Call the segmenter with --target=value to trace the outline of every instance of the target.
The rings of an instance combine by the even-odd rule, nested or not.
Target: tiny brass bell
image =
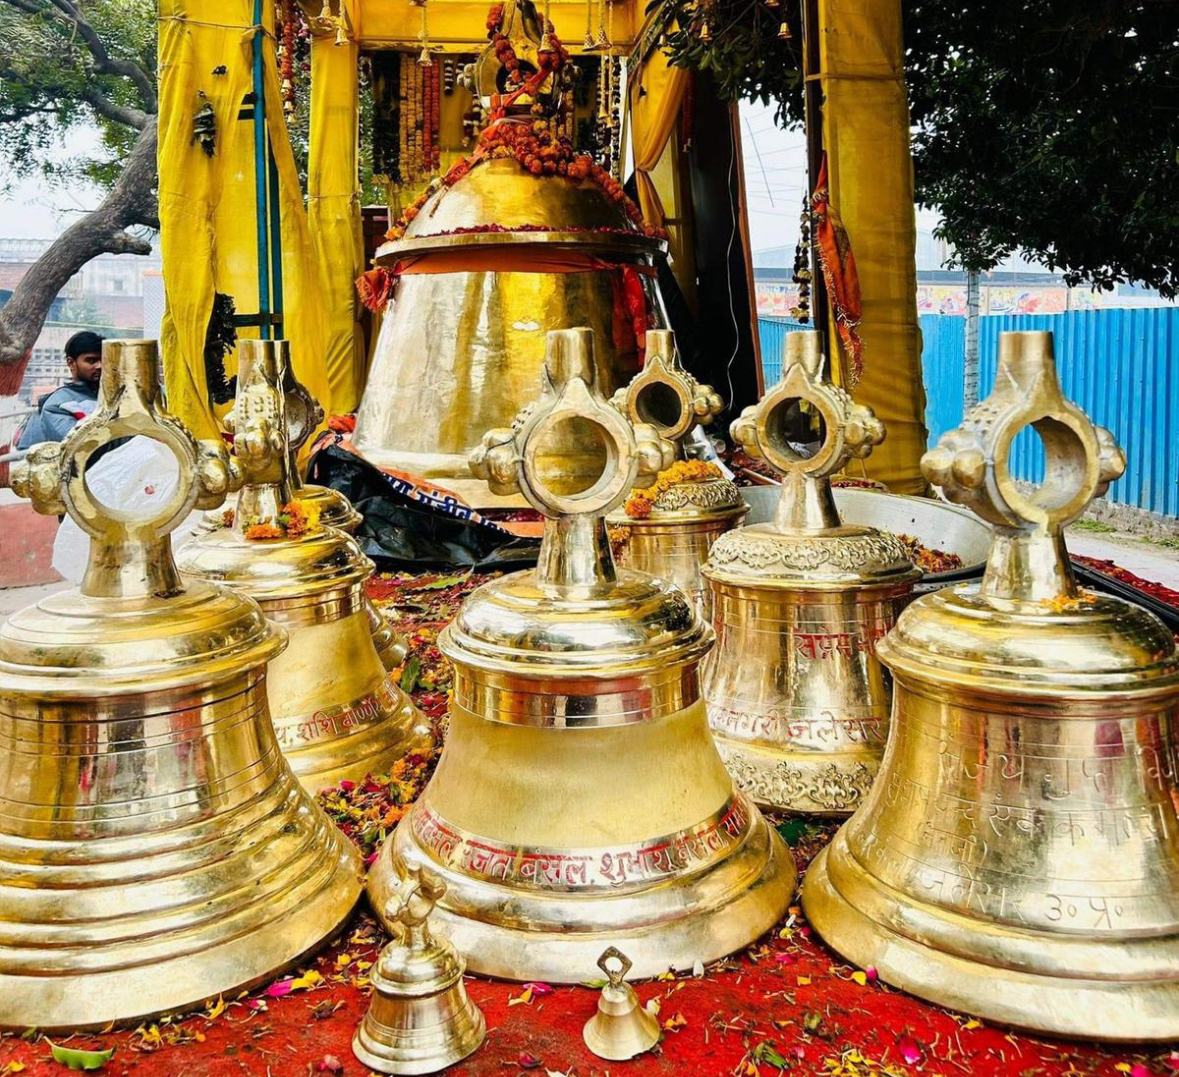
[[[583,1039],[589,1049],[600,1058],[615,1061],[628,1060],[651,1049],[659,1042],[660,1028],[657,1018],[641,1006],[633,988],[624,980],[631,967],[631,961],[613,946],[602,954],[597,964],[608,979],[599,996],[596,1014],[586,1024],[583,1031]]]
[[[482,1043],[487,1033],[483,1014],[468,998],[463,981],[465,963],[452,945],[433,936],[428,927],[428,917],[446,890],[445,882],[427,869],[412,869],[391,894],[383,918],[397,933],[382,951],[369,976],[374,990],[370,1006],[354,1037],[352,1046],[355,1056],[370,1069],[385,1074],[409,1075],[435,1073],[471,1055]]]
[[[697,481],[679,481],[664,489],[654,488],[651,500],[642,500],[644,515],[635,516],[623,511],[612,514],[607,521],[617,564],[671,580],[688,594],[705,620],[711,618],[711,603],[699,569],[717,537],[739,525],[749,511],[734,483],[720,476]],[[646,361],[643,369],[626,387],[616,392],[610,402],[635,423],[649,423],[676,446],[676,461],[686,460],[685,444],[700,427],[711,423],[724,408],[722,399],[710,386],[700,384],[682,366],[671,330],[648,330],[646,337]]]
[[[295,375],[290,361],[285,363],[282,383],[289,456],[288,474],[293,498],[306,503],[322,525],[353,534],[364,519],[345,495],[329,487],[304,482],[298,462],[299,452],[323,421],[324,409]],[[365,610],[377,652],[385,668],[391,670],[402,665],[408,652],[408,643],[384,615],[365,597]],[[237,492],[226,498],[225,506],[205,514],[201,529],[208,531],[221,529],[229,512],[236,514]]]
[[[875,654],[875,643],[890,629],[919,575],[894,534],[840,522],[829,481],[853,456],[863,458],[884,438],[883,424],[822,374],[821,333],[807,330],[786,336],[782,381],[732,425],[733,438],[751,455],[766,459],[783,477],[775,520],[728,533],[715,543],[703,572],[712,593],[717,646],[703,664],[703,689],[711,725],[723,757],[739,784],[756,802],[782,810],[835,815],[851,813],[870,787],[886,746],[890,700],[887,677]]]
[[[906,609],[877,651],[895,679],[892,732],[884,765],[866,802],[815,861],[806,878],[802,904],[811,923],[832,947],[860,966],[875,965],[882,979],[935,1003],[1044,1034],[1131,1041],[1179,1038],[1179,820],[1172,795],[1175,781],[1174,731],[1179,712],[1179,651],[1161,621],[1134,604],[1077,588],[1061,531],[1125,470],[1125,458],[1113,437],[1062,396],[1048,332],[1002,333],[995,389],[921,460],[926,478],[995,527],[984,580],[921,596]],[[1009,471],[1011,442],[1030,425],[1044,442],[1046,480],[1028,492]]]
[[[172,557],[170,533],[194,509],[212,509],[242,477],[220,443],[198,443],[159,403],[159,368],[155,341],[107,341],[97,410],[59,443],[37,445],[13,472],[13,488],[43,514],[69,514],[90,537],[89,561],[80,589],[57,593],[12,616],[0,629],[0,1023],[17,1029],[97,1027],[190,1007],[269,978],[328,939],[349,916],[362,887],[359,855],[298,784],[278,749],[266,706],[266,665],[285,645],[285,632],[270,625],[255,602],[227,589],[181,578]],[[179,466],[175,490],[153,516],[131,516],[98,503],[84,481],[88,462],[111,442],[140,435],[169,449]]]
[[[298,506],[290,484],[290,455],[286,444],[285,397],[279,389],[287,356],[286,341],[242,341],[237,398],[230,418],[235,430],[235,453],[246,473],[232,527],[200,534],[179,552],[178,561],[185,575],[231,585],[258,601],[269,619],[288,629],[289,649],[271,664],[268,685],[270,708],[280,743],[298,777],[310,791],[387,770],[405,755],[426,750],[433,741],[429,726],[376,654],[363,587],[374,567],[349,535],[318,523],[304,504],[305,527],[297,531],[287,529],[288,506]]]
[[[636,428],[604,399],[597,387],[590,329],[551,331],[540,397],[510,428],[488,431],[470,463],[498,494],[518,489],[546,519],[537,568],[487,583],[469,596],[438,642],[456,669],[448,738],[434,776],[372,866],[368,887],[374,908],[383,909],[396,879],[417,865],[439,873],[449,885],[435,916],[435,927],[465,954],[473,971],[509,979],[577,983],[609,942],[626,949],[641,977],[718,958],[746,945],[774,924],[790,902],[797,873],[785,844],[746,798],[735,790],[710,736],[697,685],[697,665],[713,638],[680,589],[642,573],[614,567],[607,539],[604,514],[622,501],[640,473],[654,475],[671,461],[672,446],[645,424]]]

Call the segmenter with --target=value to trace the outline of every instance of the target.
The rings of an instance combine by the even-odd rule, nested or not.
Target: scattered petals
[[[538,982],[530,982],[523,985],[526,991],[530,991],[533,997],[544,997],[550,995],[554,992],[554,988],[549,984]]]
[[[686,1027],[688,1022],[681,1013],[677,1012],[662,1023],[662,1028],[668,1032],[678,1032],[681,1028]]]
[[[910,1065],[917,1065],[923,1063],[925,1059],[925,1052],[920,1042],[908,1032],[897,1038],[896,1045],[901,1058]]]
[[[517,1065],[524,1069],[534,1069],[539,1068],[542,1064],[542,1060],[527,1052],[522,1052],[517,1059]]]
[[[704,963],[699,958],[693,963],[692,974],[697,979],[703,978],[705,971]]]
[[[342,1063],[337,1056],[328,1054],[315,1063],[315,1072],[320,1073],[340,1074],[344,1068]]]
[[[866,986],[868,982],[868,978],[866,972],[862,971],[854,971],[851,977],[852,981],[861,986]]]

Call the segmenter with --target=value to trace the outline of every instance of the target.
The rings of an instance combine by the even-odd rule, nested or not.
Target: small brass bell
[[[97,410],[61,443],[37,445],[13,472],[13,488],[43,514],[69,514],[90,537],[89,561],[80,589],[57,593],[12,616],[0,629],[0,1023],[16,1029],[96,1027],[190,1007],[272,976],[329,938],[346,921],[360,893],[362,868],[358,854],[298,784],[278,749],[266,704],[266,665],[285,645],[285,633],[270,626],[255,602],[227,589],[182,579],[173,561],[169,534],[194,509],[213,508],[242,477],[219,443],[198,443],[159,403],[159,370],[155,341],[107,341]],[[134,435],[152,438],[175,456],[179,472],[173,495],[151,517],[134,517],[96,502],[85,482],[87,464],[105,445]]]
[[[483,1014],[468,998],[463,981],[465,963],[452,945],[435,937],[429,930],[428,918],[446,889],[446,882],[425,868],[409,870],[391,893],[382,918],[396,931],[395,938],[385,946],[369,976],[374,990],[370,1006],[354,1037],[353,1052],[363,1064],[380,1073],[406,1075],[434,1073],[471,1055],[482,1043],[487,1033]]]
[[[1179,1038],[1179,820],[1172,797],[1175,780],[1174,730],[1179,713],[1179,653],[1170,632],[1151,613],[1123,600],[1078,589],[1061,532],[1125,470],[1125,458],[1111,436],[1061,395],[1048,332],[1002,333],[994,391],[922,458],[924,476],[996,528],[983,581],[923,595],[907,608],[877,651],[895,679],[892,730],[885,762],[869,798],[812,865],[802,894],[806,916],[827,942],[857,965],[875,965],[882,979],[943,1006],[1047,1034],[1130,1041]],[[1031,426],[1043,441],[1046,479],[1029,492],[1008,469],[1013,439]]]
[[[705,621],[711,618],[711,603],[699,570],[713,542],[723,533],[739,525],[749,511],[736,486],[727,479],[719,477],[677,482],[664,489],[652,488],[653,498],[641,502],[646,515],[636,516],[617,511],[607,520],[618,565],[667,578],[687,592]],[[711,423],[724,408],[722,399],[710,386],[699,384],[682,366],[671,330],[648,330],[646,337],[646,362],[642,371],[626,387],[616,392],[610,402],[635,423],[649,423],[676,447],[676,461],[686,461],[685,443],[700,427]]]
[[[345,495],[329,487],[304,482],[298,462],[298,454],[307,441],[323,422],[324,412],[321,405],[295,376],[292,365],[288,360],[284,366],[282,386],[289,458],[288,474],[293,498],[306,504],[322,525],[353,534],[364,519]],[[404,638],[366,596],[364,600],[365,610],[377,652],[385,668],[391,670],[401,666],[408,654],[408,644]],[[228,497],[223,507],[205,514],[201,529],[208,531],[220,529],[229,513],[236,513],[236,492]]]
[[[624,979],[632,964],[625,954],[611,946],[599,957],[598,966],[609,980],[599,996],[596,1014],[586,1024],[583,1031],[583,1039],[589,1049],[600,1058],[615,1061],[628,1060],[651,1049],[659,1042],[660,1030],[658,1019],[641,1006],[634,990]]]
[[[189,577],[227,584],[258,600],[268,618],[289,630],[289,649],[271,664],[268,688],[271,711],[279,741],[297,776],[310,791],[388,770],[399,758],[428,748],[433,739],[427,720],[417,711],[376,655],[363,587],[374,566],[347,534],[315,522],[313,513],[295,499],[290,483],[290,456],[285,440],[285,396],[279,389],[287,356],[286,341],[242,341],[237,398],[230,419],[235,430],[235,452],[246,473],[232,527],[199,535],[178,553],[180,568]],[[284,524],[295,508],[307,518],[298,531]]]
[[[375,909],[383,910],[396,879],[417,865],[439,873],[449,885],[435,915],[435,927],[465,954],[474,972],[511,979],[577,982],[610,941],[626,949],[642,977],[711,960],[740,949],[774,924],[789,903],[797,874],[787,847],[746,798],[736,792],[712,741],[698,692],[697,667],[713,636],[678,588],[639,572],[614,569],[603,516],[624,498],[641,472],[652,476],[670,462],[672,447],[647,426],[634,427],[604,400],[596,383],[591,330],[551,331],[540,397],[507,429],[489,431],[470,463],[498,494],[518,489],[547,518],[537,568],[487,583],[469,596],[438,642],[456,668],[448,737],[436,773],[372,866],[368,888]]]
[[[806,330],[786,336],[782,381],[732,425],[733,438],[751,455],[767,460],[783,477],[775,520],[729,533],[716,542],[703,571],[711,589],[718,643],[703,666],[703,690],[711,725],[723,757],[740,786],[759,803],[776,809],[834,815],[851,813],[869,789],[886,746],[890,700],[888,680],[875,654],[875,643],[890,629],[919,575],[895,535],[867,527],[842,524],[835,506],[829,479],[853,457],[866,457],[885,435],[881,422],[822,374],[821,333]]]

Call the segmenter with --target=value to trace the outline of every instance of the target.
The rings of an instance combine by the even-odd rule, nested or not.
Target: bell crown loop
[[[1052,333],[1035,331],[1001,333],[998,368],[992,393],[968,412],[959,427],[942,435],[936,447],[925,453],[920,464],[927,479],[942,489],[949,500],[963,505],[997,528],[980,594],[1001,601],[1037,603],[1076,596],[1078,592],[1061,531],[1125,471],[1126,459],[1110,431],[1093,423],[1079,406],[1063,397],[1055,362]],[[1023,492],[1010,472],[1011,447],[1017,435],[1029,425],[1041,437],[1046,458],[1045,481],[1032,492]]]
[[[198,442],[179,421],[163,409],[159,401],[160,374],[157,343],[152,340],[106,340],[103,345],[103,366],[97,410],[70,432],[62,442],[38,444],[13,472],[12,486],[17,495],[28,498],[41,514],[68,514],[91,539],[88,565],[79,591],[84,595],[97,598],[167,597],[184,591],[171,551],[170,534],[194,509],[213,509],[242,484],[242,472],[219,442]],[[149,515],[142,516],[103,504],[90,490],[85,477],[89,461],[99,451],[119,439],[144,435],[169,450],[177,462],[178,474],[170,496]]]
[[[830,487],[830,477],[844,468],[851,458],[865,459],[885,438],[885,427],[868,406],[857,404],[845,390],[831,382],[823,371],[822,334],[812,330],[786,335],[783,351],[783,376],[757,405],[746,408],[730,428],[731,436],[752,456],[765,460],[782,475],[782,492],[775,519],[775,528],[784,531],[825,531],[841,526]],[[811,455],[805,455],[792,443],[789,423],[800,404],[811,408],[820,421],[820,445]]]
[[[683,443],[694,428],[711,424],[724,409],[724,401],[711,386],[700,383],[684,369],[676,346],[674,332],[667,329],[649,329],[646,334],[644,367],[628,385],[616,391],[610,403],[635,424],[646,423],[656,428],[661,436],[675,443],[678,457],[683,456]]]

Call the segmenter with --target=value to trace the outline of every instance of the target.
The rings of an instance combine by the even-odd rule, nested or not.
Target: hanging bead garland
[[[799,296],[797,305],[791,309],[791,316],[802,323],[808,323],[810,319],[810,294],[812,277],[811,268],[811,207],[809,194],[804,192],[802,213],[800,219],[800,237],[796,248],[792,280],[799,286]]]
[[[445,58],[443,62],[442,74],[443,92],[446,96],[450,96],[454,91],[456,83],[456,61],[452,58]]]
[[[283,112],[288,124],[293,122],[296,109],[295,69],[297,45],[296,41],[301,29],[301,12],[294,0],[280,0],[278,11],[278,61]]]

